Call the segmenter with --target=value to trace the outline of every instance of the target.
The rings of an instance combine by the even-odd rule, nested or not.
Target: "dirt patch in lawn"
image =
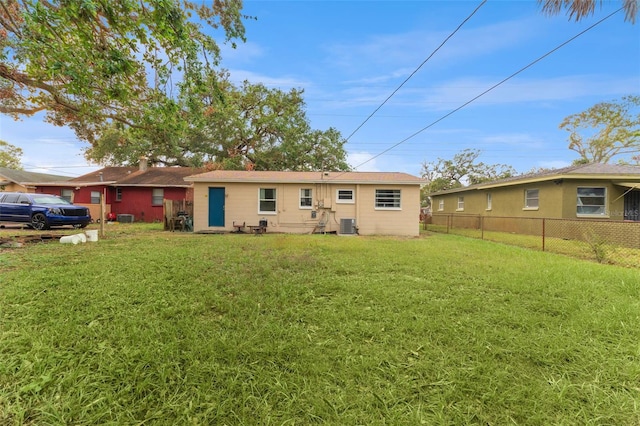
[[[23,247],[24,245],[37,243],[48,242],[55,240],[57,241],[60,237],[60,235],[50,234],[39,234],[37,235],[26,235],[4,236],[0,236],[0,248],[4,249],[7,248],[14,248]]]

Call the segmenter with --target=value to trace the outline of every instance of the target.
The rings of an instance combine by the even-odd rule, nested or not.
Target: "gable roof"
[[[106,167],[76,178],[71,181],[75,184],[89,186],[93,185],[130,186],[155,187],[188,187],[191,185],[183,179],[187,176],[202,172],[203,169],[184,167],[150,167],[141,171],[138,167]]]
[[[476,189],[485,189],[540,182],[562,179],[572,180],[577,179],[593,179],[612,180],[621,185],[629,184],[628,181],[633,182],[640,183],[640,166],[610,164],[594,163],[572,166],[558,169],[546,170],[542,172],[515,176],[509,178],[457,188],[434,192],[429,195],[438,195],[459,192]]]
[[[42,173],[28,172],[28,171],[9,169],[11,168],[0,167],[0,184],[16,183],[21,185],[37,183],[55,182],[66,181],[70,179],[69,177]]]
[[[424,180],[406,173],[396,172],[303,172],[281,171],[245,171],[223,170],[216,170],[187,177],[185,180],[192,182],[243,182],[266,183],[329,183],[352,184],[407,184],[420,185],[425,183]]]
[[[148,186],[167,187],[171,186],[176,187],[188,187],[191,185],[185,181],[185,177],[202,172],[204,169],[191,168],[185,167],[151,167],[142,171],[137,171],[126,176],[125,178],[117,180],[116,186]]]
[[[90,183],[94,184],[98,183],[113,182],[126,178],[130,174],[139,170],[139,167],[106,167],[86,174],[70,180],[75,183]]]

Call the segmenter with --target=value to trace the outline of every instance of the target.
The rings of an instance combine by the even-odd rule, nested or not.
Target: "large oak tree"
[[[517,174],[514,168],[508,165],[502,164],[487,164],[478,160],[482,151],[475,149],[466,149],[454,155],[452,159],[445,159],[439,158],[435,161],[429,162],[423,162],[421,175],[427,182],[422,191],[425,196],[434,192],[456,188],[510,177]]]
[[[145,119],[151,107],[157,114],[170,111],[176,82],[197,80],[204,69],[216,66],[219,60],[219,47],[212,35],[217,30],[227,42],[244,38],[240,0],[215,0],[201,4],[186,0],[1,0],[0,5],[0,112],[18,118],[42,111],[46,112],[46,120],[56,125],[71,127],[82,140],[92,143],[101,135],[104,126],[117,122],[132,127],[149,126]],[[153,127],[160,127],[162,122],[154,122]]]
[[[640,153],[640,96],[630,96],[623,97],[620,101],[601,102],[580,113],[570,115],[563,120],[559,127],[569,132],[569,148],[579,154],[580,158],[574,163],[608,163],[614,157],[625,159],[631,158],[636,159]]]
[[[169,110],[159,113],[157,109],[148,109],[144,119],[150,124],[165,116],[164,125],[155,132],[116,123],[105,131],[86,152],[86,157],[98,163],[111,165],[136,164],[141,157],[145,157],[151,164],[170,166],[184,166],[232,169],[279,170],[349,170],[344,146],[346,142],[337,130],[331,128],[325,131],[312,129],[307,118],[301,90],[293,89],[287,92],[279,89],[270,89],[262,84],[252,84],[246,81],[240,86],[232,85],[226,72],[212,72],[202,76],[203,80],[200,84],[189,87],[181,85],[178,97],[173,101],[164,105]]]
[[[219,70],[219,46],[210,34],[217,29],[229,41],[244,39],[240,0],[216,0],[199,5],[189,0],[61,0],[57,1],[1,0],[0,8],[0,112],[17,117],[46,111],[46,120],[57,125],[72,127],[79,139],[89,142],[86,158],[101,164],[135,164],[144,156],[151,164],[166,165],[292,170],[348,169],[343,138],[334,128],[324,131],[311,129],[305,115],[301,91],[270,90],[262,85],[245,83],[240,88],[231,84],[225,71]]]

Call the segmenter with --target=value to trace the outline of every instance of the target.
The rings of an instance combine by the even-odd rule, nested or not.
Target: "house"
[[[65,182],[42,184],[37,187],[36,192],[48,193],[62,196],[75,204],[90,207],[92,218],[100,218],[100,199],[103,194],[106,205],[105,214],[112,213],[120,220],[150,222],[164,221],[163,200],[173,200],[187,202],[192,200],[191,183],[185,182],[184,178],[204,170],[185,167],[147,167],[146,162],[141,162],[140,167],[106,167]]]
[[[432,193],[430,195],[433,214],[450,214],[507,217],[526,217],[574,219],[578,218],[640,221],[640,166],[634,166],[592,163],[514,177],[502,180]]]
[[[0,191],[13,192],[35,192],[38,184],[41,183],[47,183],[65,181],[69,180],[70,178],[66,176],[61,176],[49,174],[29,172],[21,170],[16,170],[4,167],[0,167]]]
[[[294,233],[335,233],[342,234],[419,236],[420,187],[425,181],[414,176],[403,173],[369,172],[301,172],[271,171],[231,171],[217,170],[184,178],[194,184],[194,207],[193,224],[195,232],[209,232],[243,230],[265,223],[269,232]]]

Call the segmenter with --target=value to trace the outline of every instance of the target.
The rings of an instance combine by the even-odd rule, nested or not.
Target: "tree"
[[[595,162],[600,163],[607,163],[615,156],[625,155],[631,157],[640,153],[640,96],[630,96],[623,97],[620,101],[606,102],[599,103],[580,113],[568,116],[562,122],[559,127],[569,132],[569,149],[577,152],[581,157],[573,163],[579,164]]]
[[[558,15],[566,8],[570,20],[579,21],[585,17],[593,14],[598,3],[602,4],[602,0],[599,2],[595,0],[538,0],[543,12],[548,15]],[[625,20],[634,24],[638,13],[638,0],[622,0],[623,8],[625,15]]]
[[[288,92],[277,89],[268,89],[264,85],[245,82],[239,88],[232,84],[225,72],[210,73],[203,77],[207,82],[200,87],[189,90],[189,96],[182,96],[185,90],[181,87],[181,93],[171,106],[171,113],[158,114],[170,118],[159,132],[152,133],[117,123],[109,128],[86,152],[87,159],[104,164],[136,164],[140,157],[146,157],[151,164],[190,166],[199,167],[205,166],[228,169],[281,170],[349,170],[344,147],[345,141],[336,129],[321,131],[311,129],[305,113],[302,91],[293,89]],[[218,91],[211,93],[206,87],[217,87]],[[152,122],[159,118],[150,115],[147,121]]]
[[[422,165],[422,178],[428,182],[423,189],[423,193],[427,194],[443,190],[452,189],[474,184],[501,179],[513,176],[517,173],[511,166],[500,164],[489,165],[482,162],[476,162],[482,151],[475,149],[466,149],[454,155],[453,159],[447,160],[439,158],[434,162],[424,162]]]
[[[122,0],[114,1],[92,0],[1,0],[0,5],[0,112],[17,118],[46,110],[46,120],[56,125],[71,127],[80,139],[93,143],[101,134],[103,128],[117,122],[133,127],[149,126],[147,109],[152,108],[157,112],[170,112],[171,97],[178,81],[198,81],[201,71],[219,63],[219,47],[211,35],[206,35],[198,22],[223,32],[227,41],[244,39],[240,0],[218,0],[200,5],[188,0]],[[164,120],[151,123],[154,128],[162,127]],[[193,19],[194,13],[200,20]]]
[[[211,36],[204,33],[198,21],[225,33],[226,42],[244,38],[240,0],[216,0],[197,6],[195,0],[59,0],[1,0],[0,5],[0,112],[17,118],[46,110],[46,120],[57,125],[72,127],[79,139],[89,142],[86,158],[105,164],[136,164],[143,155],[153,164],[195,166],[210,163],[212,167],[293,170],[325,167],[340,170],[348,169],[342,138],[333,128],[325,132],[311,130],[304,114],[301,91],[284,92],[246,83],[240,88],[233,87],[225,72],[214,69],[219,63],[219,47]]]
[[[4,167],[16,170],[22,170],[21,159],[23,152],[21,148],[17,147],[6,142],[0,139],[0,167]]]

